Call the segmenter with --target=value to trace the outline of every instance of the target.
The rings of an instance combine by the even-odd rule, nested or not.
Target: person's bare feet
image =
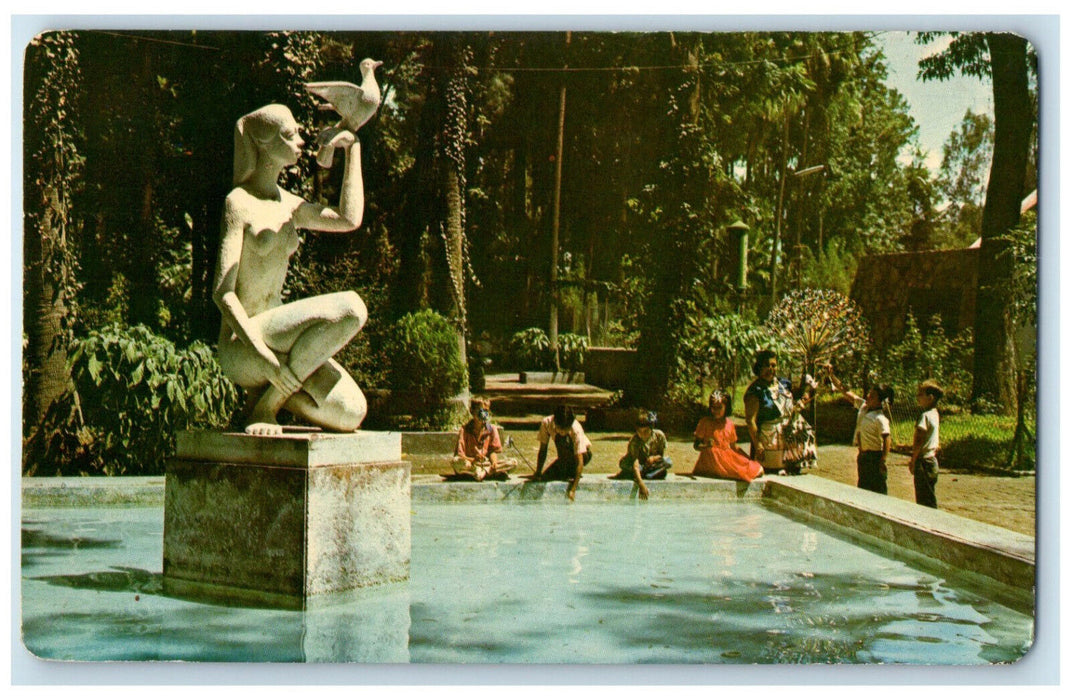
[[[248,419],[248,423],[245,429],[246,434],[262,436],[277,436],[283,434],[283,427],[277,423],[276,416],[282,405],[285,401],[285,397],[270,384],[260,396],[254,406]]]
[[[283,434],[283,429],[281,425],[273,422],[257,422],[246,426],[245,433],[250,435],[265,436],[277,436]]]

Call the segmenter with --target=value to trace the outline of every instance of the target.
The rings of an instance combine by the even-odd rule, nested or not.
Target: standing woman
[[[301,420],[339,433],[357,430],[366,413],[366,399],[354,381],[332,357],[353,338],[367,320],[367,309],[357,293],[347,290],[283,304],[282,293],[290,258],[299,245],[297,229],[343,233],[355,230],[363,221],[364,196],[359,143],[352,132],[333,128],[321,136],[322,144],[346,152],[339,206],[335,207],[316,205],[281,188],[277,181],[282,170],[297,163],[304,145],[296,122],[288,107],[272,103],[240,118],[235,129],[234,188],[226,197],[213,299],[223,314],[217,356],[225,374],[248,392],[245,433],[260,435],[282,434],[275,415],[284,408]]]
[[[790,380],[777,376],[778,365],[776,353],[770,350],[763,350],[757,353],[753,367],[755,378],[744,393],[745,420],[750,438],[750,458],[762,464],[767,473],[775,473],[782,468],[783,447],[781,437],[781,427],[786,417],[790,416],[793,404]]]

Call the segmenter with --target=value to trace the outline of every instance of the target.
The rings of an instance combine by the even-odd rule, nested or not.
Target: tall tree
[[[686,322],[701,272],[700,252],[711,232],[715,206],[726,178],[715,165],[713,152],[706,140],[706,130],[702,128],[703,85],[699,68],[703,50],[702,38],[698,35],[670,36],[665,37],[670,44],[666,58],[670,65],[680,65],[664,107],[660,137],[664,155],[660,163],[661,177],[649,190],[646,226],[651,228],[650,288],[639,326],[638,355],[643,358],[642,370],[635,373],[632,385],[626,389],[626,397],[636,406],[658,407],[665,399],[676,368],[680,336]]]
[[[25,127],[24,167],[24,261],[25,289],[23,310],[26,339],[26,375],[24,405],[24,438],[36,429],[53,403],[67,388],[69,380],[66,367],[67,351],[76,314],[77,272],[75,245],[78,223],[72,212],[72,196],[81,184],[82,160],[79,151],[78,116],[75,111],[77,89],[80,77],[79,57],[74,36],[66,32],[41,34],[32,41],[26,52],[24,123]]]
[[[1016,358],[1011,300],[1003,286],[1012,275],[1012,259],[1008,253],[1008,232],[1018,224],[1031,152],[1031,138],[1035,119],[1029,86],[1029,47],[1025,38],[1007,33],[955,34],[946,50],[920,62],[920,76],[924,79],[945,79],[957,69],[968,75],[991,77],[994,103],[994,131],[993,158],[982,217],[980,255],[974,331],[974,381],[971,400],[977,408],[989,408],[1005,413],[1016,411]],[[920,42],[933,41],[935,34],[921,34]]]
[[[977,114],[968,109],[956,131],[952,132],[943,147],[943,154],[937,185],[947,204],[944,215],[947,231],[944,236],[950,245],[967,246],[980,235],[987,178],[992,157],[993,139],[993,121],[987,114]]]

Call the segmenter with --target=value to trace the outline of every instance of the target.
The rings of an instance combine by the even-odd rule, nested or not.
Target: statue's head
[[[296,163],[304,143],[299,134],[299,127],[290,110],[284,105],[270,104],[245,115],[237,121],[235,131],[235,147],[233,184],[238,185],[244,182],[252,175],[259,159],[269,159],[280,162],[284,165],[292,165]]]

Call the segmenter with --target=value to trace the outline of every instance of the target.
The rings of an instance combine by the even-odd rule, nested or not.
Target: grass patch
[[[969,470],[1002,469],[1015,469],[1014,441],[1016,420],[1014,416],[986,415],[977,415],[964,412],[941,414],[940,433],[941,448],[938,457],[942,467]],[[912,443],[916,418],[910,415],[895,414],[892,429],[895,449],[909,453]],[[1036,463],[1035,446],[1031,438],[1019,470],[1033,471]]]
[[[940,435],[941,449],[938,455],[942,468],[983,471],[988,469],[1034,471],[1036,463],[1035,445],[1032,436],[1026,446],[1024,458],[1019,466],[1015,467],[1014,442],[1016,420],[1014,416],[972,414],[957,407],[948,406],[941,409]],[[817,397],[814,415],[809,410],[805,417],[815,425],[819,444],[851,444],[853,438],[857,411],[848,401],[839,395],[823,393]],[[915,426],[921,410],[916,407],[893,404],[891,427],[894,451],[909,454],[912,445]],[[1035,425],[1028,422],[1028,429],[1031,436],[1035,434]]]

